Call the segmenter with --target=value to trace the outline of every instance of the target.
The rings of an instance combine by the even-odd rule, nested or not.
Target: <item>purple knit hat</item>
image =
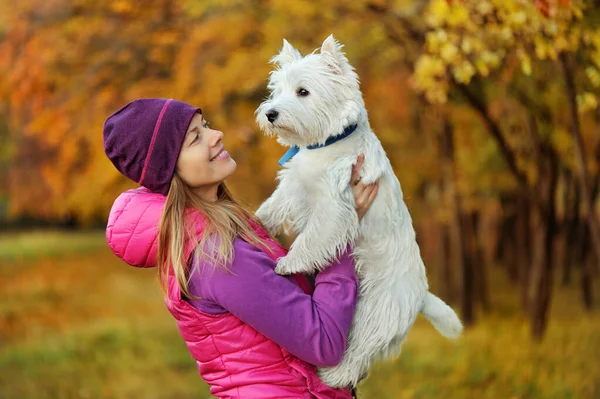
[[[154,192],[167,195],[175,169],[177,160],[189,125],[194,115],[202,111],[182,102],[170,99],[139,99],[131,102],[116,111],[106,119],[103,130],[105,153],[119,171],[132,180]]]

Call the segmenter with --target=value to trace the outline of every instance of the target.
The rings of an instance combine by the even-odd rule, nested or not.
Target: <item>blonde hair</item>
[[[188,186],[176,173],[172,180],[159,226],[159,236],[157,257],[158,265],[158,276],[163,292],[167,297],[168,287],[168,280],[172,271],[177,280],[182,295],[188,298],[192,297],[188,288],[190,273],[185,251],[188,244],[198,242],[195,248],[195,255],[203,259],[208,259],[212,265],[226,269],[232,259],[233,251],[233,242],[238,235],[251,244],[261,248],[269,248],[263,239],[259,237],[250,223],[260,224],[259,220],[235,200],[224,182],[220,183],[217,190],[217,202],[211,202],[205,201]],[[187,213],[190,209],[200,211],[206,219],[204,230],[199,240],[196,236],[194,220],[188,220]]]

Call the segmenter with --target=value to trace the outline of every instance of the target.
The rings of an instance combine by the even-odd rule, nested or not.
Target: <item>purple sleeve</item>
[[[190,283],[190,293],[203,299],[189,301],[197,308],[207,313],[220,313],[228,311],[266,336],[299,358],[318,366],[333,366],[340,362],[346,346],[346,340],[356,305],[358,293],[358,280],[354,270],[354,263],[348,250],[326,269],[317,275],[315,282],[315,289],[312,296],[304,293],[291,276],[279,276],[273,271],[276,264],[264,252],[238,238],[234,243],[234,259],[228,271],[201,264],[194,269]]]

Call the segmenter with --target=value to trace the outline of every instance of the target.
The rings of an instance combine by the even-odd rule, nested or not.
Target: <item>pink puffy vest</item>
[[[316,374],[316,367],[299,359],[230,313],[211,315],[199,311],[182,299],[176,279],[172,278],[169,283],[168,296],[165,300],[168,309],[176,320],[181,334],[198,366],[200,374],[209,385],[211,394],[220,398],[327,398],[350,399],[351,395],[348,389],[333,389],[322,383]],[[114,253],[130,265],[138,267],[154,267],[156,260],[158,223],[164,205],[165,197],[141,188],[124,192],[116,200],[110,212],[106,233],[108,244]],[[275,242],[258,226],[254,226],[258,234],[269,243],[271,251],[264,251],[275,260],[285,254],[285,250]],[[194,219],[198,238],[203,233],[204,219],[198,212],[188,214]],[[305,292],[310,293],[312,288],[305,277],[297,276],[297,281]],[[187,252],[189,257],[196,243],[189,243]]]

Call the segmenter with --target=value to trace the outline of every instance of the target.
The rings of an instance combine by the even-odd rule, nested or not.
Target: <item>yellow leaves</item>
[[[510,15],[510,19],[509,20],[512,25],[516,27],[519,27],[524,25],[527,21],[527,15],[524,11],[520,11]]]
[[[558,58],[558,52],[556,47],[554,46],[548,46],[547,49],[547,54],[548,58],[554,61],[556,61]]]
[[[521,67],[522,71],[526,76],[530,76],[532,71],[531,63],[531,59],[528,54],[527,54],[523,48],[518,48],[516,54],[517,52],[517,56],[521,63]]]
[[[489,74],[490,70],[488,66],[483,60],[482,58],[478,58],[476,61],[475,66],[476,64],[477,69],[482,76],[487,77]]]
[[[461,50],[466,54],[470,54],[474,49],[473,43],[471,39],[467,37],[465,37],[461,42]]]
[[[445,70],[444,63],[440,60],[431,56],[425,55],[421,57],[417,63],[416,69],[420,74],[430,76],[440,76],[444,74]]]
[[[439,52],[440,45],[444,43],[447,38],[445,31],[441,30],[434,31],[426,33],[426,47],[429,52],[434,53]]]
[[[473,76],[475,75],[476,71],[472,64],[468,61],[464,60],[454,69],[453,73],[456,80],[460,83],[464,84],[468,84]]]
[[[590,56],[591,59],[596,68],[600,69],[600,49],[595,50]]]
[[[446,43],[441,47],[440,51],[440,55],[443,60],[447,63],[450,64],[452,63],[457,59],[458,55],[458,48],[452,43]]]
[[[548,49],[549,45],[548,44],[543,38],[541,35],[535,35],[534,39],[533,40],[536,57],[541,60],[547,59],[548,55]]]
[[[544,33],[548,36],[557,36],[559,32],[559,27],[556,21],[552,20],[544,25]]]
[[[597,49],[600,49],[600,29],[596,29],[595,31],[589,33],[589,39]]]
[[[483,16],[487,15],[493,12],[494,7],[493,6],[490,1],[486,0],[481,0],[483,1],[476,2],[475,7],[474,5],[476,11]]]
[[[558,36],[554,42],[554,45],[556,49],[559,53],[563,51],[568,50],[568,46],[569,44],[567,40],[564,36]]]
[[[500,64],[501,58],[500,52],[484,51],[482,55],[481,56],[482,61],[493,68],[495,68]]]
[[[426,13],[425,18],[426,23],[431,27],[434,28],[440,27],[445,21],[450,10],[450,7],[446,1],[447,0],[433,0],[429,6]]]
[[[592,86],[596,88],[600,87],[600,72],[595,67],[591,66],[588,66],[585,71],[588,78],[592,84]]]
[[[530,76],[532,72],[531,61],[531,60],[528,55],[524,55],[522,59],[521,58],[521,63],[522,71],[525,75]]]
[[[467,83],[477,74],[486,77],[499,67],[506,57],[516,57],[522,72],[529,77],[534,71],[535,61],[549,59],[557,62],[560,53],[578,51],[583,45],[598,49],[588,55],[596,69],[600,70],[600,29],[591,29],[578,22],[584,2],[577,0],[571,1],[558,8],[553,6],[549,16],[544,16],[533,2],[518,0],[470,0],[448,3],[442,0],[433,0],[427,9],[424,17],[429,27],[426,37],[426,55],[428,59],[423,65],[415,70],[417,86],[421,91],[440,92],[450,76],[462,83]],[[431,58],[437,58],[443,63],[444,77],[440,77],[439,66],[435,70],[435,75],[425,76],[434,73]],[[600,81],[600,75],[591,70],[587,73],[596,88]],[[428,97],[442,98],[439,93]],[[592,105],[589,100],[584,104]]]
[[[414,82],[417,90],[424,92],[427,99],[433,103],[446,103],[446,98],[447,82],[445,82],[445,76],[446,68],[444,62],[440,59],[429,55],[425,55],[420,57],[415,66]]]
[[[577,50],[582,44],[582,39],[583,37],[582,32],[583,32],[580,26],[574,26],[568,33],[567,39],[568,43],[568,47],[570,51],[577,51]]]
[[[598,99],[596,95],[590,92],[585,92],[577,96],[577,104],[579,112],[584,113],[590,110],[595,110],[598,106]]]
[[[443,104],[447,102],[447,96],[448,86],[447,82],[443,82],[443,83],[428,90],[425,95],[428,101],[432,103]]]
[[[438,58],[426,55],[419,58],[415,67],[415,84],[417,89],[424,92],[428,100],[434,103],[444,103],[446,100],[446,95],[443,89],[443,84],[441,83],[444,79],[445,73],[445,64]]]
[[[461,3],[454,3],[452,7],[450,8],[450,12],[447,17],[446,20],[449,26],[456,27],[461,27],[469,23],[469,13],[467,8]]]
[[[501,28],[500,33],[500,37],[504,42],[508,43],[512,43],[513,41],[514,36],[513,34],[513,30],[510,26],[506,25]]]
[[[471,40],[473,47],[474,51],[478,53],[485,51],[487,46],[486,45],[482,39],[483,38],[477,37],[473,37]]]
[[[482,76],[488,76],[491,69],[495,69],[499,66],[501,61],[504,56],[502,53],[498,52],[499,53],[494,53],[490,51],[484,51],[481,55],[477,57],[475,61],[475,65],[477,69]]]
[[[582,19],[583,17],[583,10],[579,7],[575,5],[575,6],[572,7],[572,11],[574,16],[578,19]]]

